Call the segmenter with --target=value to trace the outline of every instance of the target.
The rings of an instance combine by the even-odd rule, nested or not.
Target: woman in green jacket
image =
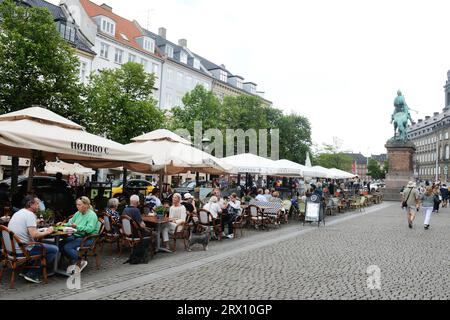
[[[76,204],[78,211],[69,221],[65,226],[76,229],[74,236],[67,238],[63,249],[64,253],[68,256],[71,262],[71,265],[76,265],[79,259],[77,250],[80,246],[83,238],[90,235],[96,234],[99,232],[98,223],[98,218],[95,212],[93,210],[89,198],[85,197],[76,200]],[[83,260],[79,264],[81,272],[87,265],[87,261]],[[84,246],[89,246],[94,240],[89,240],[84,243]]]

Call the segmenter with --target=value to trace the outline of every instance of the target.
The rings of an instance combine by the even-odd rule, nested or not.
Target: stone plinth
[[[384,190],[384,199],[390,201],[400,201],[400,191],[402,187],[407,185],[409,181],[414,180],[413,163],[413,156],[416,149],[414,144],[409,141],[395,141],[391,140],[387,142],[386,147],[388,152],[389,166],[389,172],[386,177],[385,181],[386,187]]]

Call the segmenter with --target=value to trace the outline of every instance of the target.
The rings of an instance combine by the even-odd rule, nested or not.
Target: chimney
[[[425,120],[429,120],[430,118],[430,116],[426,116],[425,119]]]
[[[450,110],[450,107],[445,107],[443,110],[443,112],[446,112]]]
[[[439,112],[434,112],[434,117],[438,116],[439,114]]]
[[[100,6],[103,8],[111,12],[112,12],[112,7],[104,3]]]
[[[223,64],[222,64],[219,66],[223,69],[226,69],[226,66]]]
[[[167,32],[166,28],[162,27],[160,27],[158,31],[158,35],[164,39],[166,39],[166,36]]]
[[[185,39],[179,39],[179,40],[178,42],[179,46],[183,47],[187,47],[187,40]]]
[[[419,119],[418,122],[419,123],[423,122],[423,119]]]

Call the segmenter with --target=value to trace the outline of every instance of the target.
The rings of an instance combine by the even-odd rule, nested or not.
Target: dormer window
[[[154,40],[150,38],[144,37],[143,40],[143,49],[150,52],[154,53],[155,49],[155,42]]]
[[[198,59],[194,58],[193,63],[193,67],[196,69],[200,69],[200,61]]]
[[[242,89],[243,89],[243,81],[239,79],[237,79],[236,84],[237,88]]]
[[[183,64],[187,64],[188,62],[188,56],[186,52],[182,51],[181,50],[180,57],[180,62],[185,63]]]
[[[166,45],[166,46],[165,50],[167,55],[169,58],[173,58],[174,54],[174,48],[172,46]]]
[[[67,41],[71,42],[75,42],[75,29],[73,26],[67,25],[67,24],[63,22],[59,22],[58,25],[58,30],[61,36]]]
[[[224,82],[228,82],[227,81],[228,76],[227,78],[227,72],[223,70],[220,70],[220,80]]]
[[[109,34],[113,36],[115,35],[115,22],[112,20],[105,17],[102,17],[100,27],[102,32]]]

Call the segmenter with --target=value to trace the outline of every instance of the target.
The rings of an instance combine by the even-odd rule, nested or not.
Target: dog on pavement
[[[191,252],[192,250],[192,246],[195,244],[200,244],[202,245],[204,250],[206,251],[208,250],[209,238],[209,226],[206,226],[202,225],[198,222],[198,218],[195,217],[191,223],[191,229],[190,236],[188,242],[187,251]]]

